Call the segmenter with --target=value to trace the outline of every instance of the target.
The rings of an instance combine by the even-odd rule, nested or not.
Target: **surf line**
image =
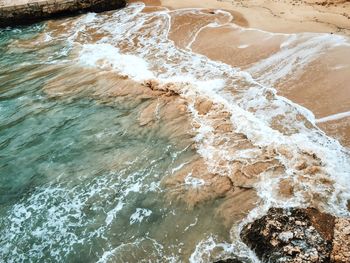
[[[327,116],[316,120],[316,123],[321,123],[330,121],[337,120],[348,117],[350,117],[350,111],[346,111],[348,112],[343,112]]]

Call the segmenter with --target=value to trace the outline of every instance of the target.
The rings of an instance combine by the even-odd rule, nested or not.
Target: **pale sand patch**
[[[350,35],[350,1],[329,1],[325,4],[317,4],[325,1],[313,1],[315,0],[302,1],[284,0],[286,1],[258,0],[244,0],[240,1],[228,0],[200,0],[202,1],[194,0],[185,1],[173,0],[161,0],[162,5],[176,9],[181,8],[197,7],[206,8],[216,8],[230,10],[234,10],[242,14],[248,21],[249,27],[256,28],[272,32],[290,33],[303,32],[335,32]]]

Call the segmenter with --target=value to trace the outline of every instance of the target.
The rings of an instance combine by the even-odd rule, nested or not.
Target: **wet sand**
[[[249,27],[256,28],[272,32],[288,33],[305,32],[335,32],[349,35],[350,25],[349,19],[350,9],[350,2],[345,0],[326,1],[318,0],[296,1],[288,0],[282,1],[260,0],[256,1],[250,0],[239,1],[225,0],[186,1],[168,0],[162,0],[162,5],[174,8],[187,8],[192,7],[199,8],[216,8],[236,11],[242,14],[248,22]]]
[[[225,1],[208,0],[204,1],[180,1],[164,0],[160,1],[143,1],[149,5],[162,5],[173,9],[190,8],[207,8],[209,16],[214,9],[222,9],[230,12],[233,16],[233,22],[237,27],[230,24],[217,27],[206,27],[210,18],[199,17],[194,15],[178,16],[174,20],[170,37],[179,47],[189,49],[213,59],[248,71],[264,85],[272,86],[277,89],[279,94],[312,111],[315,116],[316,120],[332,116],[350,110],[350,94],[349,90],[350,76],[350,46],[343,46],[335,47],[325,46],[316,51],[313,57],[299,70],[295,65],[295,73],[271,80],[268,75],[272,76],[277,73],[268,69],[255,70],[257,64],[274,55],[277,57],[283,51],[281,47],[288,37],[294,36],[307,39],[306,32],[337,34],[343,35],[347,39],[350,31],[350,1],[329,1],[325,2],[311,1],[296,2],[288,1]],[[347,118],[342,117],[336,120],[336,125],[334,124],[335,120],[319,123],[319,127],[329,135],[337,139],[345,146],[350,146],[350,131]],[[322,44],[322,38],[318,42],[310,43],[308,48]],[[197,36],[192,35],[199,29],[201,29]],[[299,51],[294,56],[302,56]],[[252,28],[246,31],[241,28]],[[218,21],[224,25],[226,21]]]
[[[239,121],[235,119],[236,112],[225,103],[210,97],[209,93],[196,91],[190,83],[162,82],[156,79],[149,79],[141,83],[125,75],[117,75],[113,67],[113,63],[106,58],[95,61],[96,70],[83,72],[81,68],[67,69],[61,77],[52,80],[44,89],[51,95],[69,94],[71,92],[82,92],[75,87],[84,87],[84,92],[91,86],[91,93],[99,100],[107,99],[133,101],[132,103],[148,102],[139,116],[139,125],[146,131],[158,129],[159,134],[184,147],[191,147],[197,151],[193,158],[170,177],[164,178],[163,183],[166,189],[170,189],[169,199],[182,201],[191,209],[210,200],[225,199],[231,200],[216,209],[229,225],[240,220],[259,202],[256,192],[256,184],[265,180],[267,184],[276,179],[276,188],[272,194],[279,200],[292,198],[294,194],[316,207],[322,207],[334,189],[334,181],[330,178],[321,158],[311,150],[290,149],[288,145],[263,145],[255,144],[246,134],[254,131],[237,129]],[[318,118],[346,111],[348,106],[347,90],[349,63],[344,55],[349,50],[347,46],[338,47],[324,35],[270,33],[262,30],[245,28],[249,25],[249,19],[233,10],[227,12],[216,10],[217,4],[214,7],[200,10],[166,11],[170,18],[169,39],[184,50],[193,51],[204,55],[211,59],[224,62],[235,67],[239,67],[248,72],[263,85],[277,88],[279,93],[306,107],[314,112]],[[295,113],[295,119],[292,107],[289,111],[285,109],[272,120],[271,127],[283,135],[290,136],[298,133],[301,126],[313,130],[313,125],[301,113]],[[224,73],[234,80],[234,86],[239,89],[226,90],[238,99],[242,96],[251,96],[243,91],[252,87],[250,79],[238,78],[230,70]],[[278,98],[270,91],[262,91],[258,99],[263,98],[269,105],[253,105],[251,109],[247,107],[246,111],[269,111]],[[285,71],[279,60],[288,45],[298,59],[288,70],[287,74],[280,76],[276,74]],[[132,40],[135,46],[120,42],[115,43],[123,53],[135,52],[144,34],[148,36],[149,32],[139,31]],[[110,35],[98,31],[99,27],[90,27],[88,40],[78,34],[76,41],[83,43],[92,43]],[[71,25],[54,23],[48,25],[52,35],[64,33]],[[337,133],[333,126],[326,126],[327,122],[323,122],[322,129],[329,130],[347,144],[348,132]],[[145,1],[149,5],[141,12],[151,14],[161,8],[158,1]],[[298,53],[300,44],[311,50],[312,58],[301,64],[299,60],[310,55]],[[321,81],[330,81],[334,85],[331,97],[327,92]],[[311,48],[321,40],[317,37],[326,37],[326,43],[320,50]],[[80,76],[75,83],[69,84],[65,82],[67,75]],[[339,74],[333,74],[329,69],[336,67],[342,62],[345,66],[339,68]],[[273,58],[277,56],[276,63],[268,61],[270,66],[264,66],[264,60]],[[181,57],[173,56],[171,62],[182,63]],[[287,168],[295,170],[293,174],[282,178],[286,173]],[[235,25],[231,23],[231,17],[238,17],[239,22]],[[159,72],[167,70],[157,65],[155,69]],[[242,203],[239,210],[232,204]],[[319,53],[326,54],[320,57],[314,55]],[[188,64],[181,70],[187,70]],[[214,26],[207,26],[214,21]],[[149,59],[155,58],[153,53]],[[159,127],[159,119],[163,123]],[[206,125],[210,127],[206,132]]]
[[[348,151],[318,129],[310,112],[280,95],[285,96],[313,111],[320,126],[335,137],[339,136],[346,144],[348,129],[342,121],[347,119],[348,104],[346,83],[348,83],[347,38],[340,35],[301,33],[293,34],[273,33],[259,29],[252,29],[250,17],[233,9],[215,9],[228,3],[207,1],[208,8],[169,9],[157,1],[145,1],[150,5],[132,4],[118,11],[99,14],[87,14],[80,17],[48,22],[35,39],[13,40],[8,47],[19,52],[35,46],[39,54],[47,46],[57,45],[70,48],[63,61],[50,63],[31,77],[51,75],[51,70],[58,72],[46,80],[43,89],[46,95],[53,99],[82,97],[94,100],[96,104],[117,105],[133,109],[134,122],[125,126],[133,137],[156,138],[176,146],[179,151],[173,154],[166,151],[159,154],[173,159],[170,169],[159,156],[159,162],[168,167],[170,171],[157,173],[156,181],[165,203],[181,208],[181,212],[177,218],[183,225],[184,232],[198,223],[199,233],[210,234],[217,232],[226,240],[231,239],[233,251],[246,256],[251,251],[238,247],[240,227],[248,221],[264,214],[269,207],[311,206],[338,215],[348,215],[347,202],[349,198],[348,173],[350,164]],[[177,245],[184,239],[187,247],[181,256],[187,260],[191,257],[198,260],[198,251],[202,247],[198,234],[180,234],[178,240],[173,227],[177,221],[165,220],[152,226],[158,240],[165,240]],[[138,144],[127,157],[138,158]],[[207,262],[214,262],[225,255],[214,256],[210,253]],[[116,166],[125,161],[114,155],[115,161],[108,165]],[[190,216],[200,209],[201,215],[194,217]],[[168,228],[170,236],[163,236]],[[220,246],[213,245],[213,252]],[[151,159],[142,163],[154,163]]]
[[[136,82],[126,76],[118,75],[113,72],[102,72],[81,68],[72,67],[64,70],[60,76],[49,81],[43,90],[52,98],[68,97],[82,93],[91,97],[102,103],[118,102],[124,105],[145,105],[139,114],[138,123],[134,130],[142,130],[143,134],[156,133],[160,136],[168,139],[180,148],[193,150],[193,154],[170,175],[163,178],[161,184],[167,191],[168,202],[177,202],[191,211],[198,206],[218,200],[220,204],[211,212],[228,227],[241,220],[260,202],[252,183],[257,181],[258,175],[258,165],[253,165],[247,168],[237,167],[237,171],[241,169],[248,173],[251,168],[250,175],[241,175],[241,180],[236,180],[238,175],[233,173],[231,177],[223,176],[210,171],[203,158],[195,152],[196,146],[194,140],[195,132],[192,127],[192,119],[187,109],[188,102],[177,94],[178,86],[169,84],[164,85],[152,80],[141,83]],[[205,115],[211,106],[204,102],[196,104],[200,113]],[[75,76],[76,81],[67,83],[66,79],[74,79],[70,76]],[[76,79],[78,73],[82,78]],[[254,177],[249,181],[246,177]],[[256,166],[255,171],[251,169]]]
[[[170,192],[171,199],[183,200],[191,209],[200,203],[232,196],[239,199],[236,191],[248,190],[247,197],[248,202],[241,206],[242,214],[246,214],[259,199],[255,194],[257,183],[265,180],[261,177],[267,175],[266,184],[275,177],[278,185],[273,193],[279,201],[293,193],[316,207],[321,206],[334,190],[334,183],[318,154],[309,149],[299,150],[300,145],[294,150],[285,144],[264,146],[255,143],[245,134],[253,131],[238,129],[237,113],[225,103],[210,97],[209,93],[198,92],[190,83],[163,83],[155,79],[147,80],[141,85],[127,76],[116,77],[111,63],[105,58],[96,62],[97,67],[111,73],[104,73],[98,78],[92,74],[94,82],[99,78],[98,85],[106,88],[94,90],[97,97],[132,98],[136,101],[149,100],[149,104],[140,114],[140,126],[145,127],[152,126],[159,117],[163,122],[159,132],[168,138],[184,142],[183,147],[190,146],[199,153],[170,178],[165,178],[163,182],[166,187],[175,190]],[[346,111],[348,106],[346,84],[350,75],[345,54],[349,51],[348,46],[338,45],[343,40],[327,34],[290,34],[272,33],[256,29],[245,28],[249,25],[249,19],[233,10],[227,12],[214,9],[221,6],[221,2],[211,1],[212,8],[165,11],[170,18],[169,39],[184,50],[202,54],[211,59],[221,61],[248,72],[263,85],[277,88],[278,93],[310,109],[319,118]],[[314,130],[314,126],[303,114],[294,112],[293,105],[286,106],[280,114],[271,119],[271,127],[285,136],[291,136],[299,133],[302,126],[310,130]],[[256,104],[249,107],[242,102],[242,107],[251,112],[268,111],[281,104],[272,105],[278,99],[276,95],[267,90],[250,99],[264,99],[269,106]],[[252,96],[244,91],[252,88],[250,80],[234,76],[231,69],[224,74],[233,74],[234,85],[225,92],[230,93],[239,100],[241,96]],[[149,32],[140,31],[132,41],[136,46],[118,43],[120,51],[127,53],[137,48],[144,34],[148,36]],[[167,2],[145,1],[148,7],[141,12],[151,14],[160,9],[159,4],[168,6]],[[89,28],[89,35],[93,42],[105,36]],[[330,81],[334,86],[330,97],[321,81]],[[286,56],[296,57],[296,62],[285,66]],[[62,75],[62,81],[53,80],[54,86],[61,88],[66,76]],[[346,65],[339,68],[339,74],[332,74],[332,68],[339,66],[337,62]],[[172,56],[171,63],[185,63],[180,57]],[[346,146],[348,133],[337,134]],[[287,167],[296,171],[291,175],[281,178],[286,173]],[[235,214],[234,208],[219,210]],[[235,24],[230,23],[232,18],[238,17],[239,22]],[[166,69],[157,66],[155,68],[159,73]],[[325,44],[319,45],[321,49],[314,49],[323,39]],[[56,30],[63,33],[67,25]],[[193,183],[195,187],[187,189],[186,185]],[[77,37],[77,41],[85,42],[84,38]],[[182,6],[172,6],[177,8],[186,7],[189,3]],[[48,85],[47,90],[52,92],[52,86]],[[302,53],[305,48],[311,53]],[[324,124],[321,128],[331,129]],[[332,125],[332,135],[336,133]],[[87,87],[85,83],[77,86]],[[188,64],[182,70],[188,70]],[[188,113],[192,107],[192,116]],[[285,51],[292,50],[291,55]],[[211,127],[206,132],[206,126]]]
[[[305,107],[313,112],[316,119],[320,119],[340,113],[349,111],[350,107],[350,95],[348,82],[350,84],[350,65],[348,53],[350,56],[350,47],[339,47],[331,49],[327,47],[319,51],[321,56],[311,59],[301,71],[296,66],[295,70],[299,71],[279,79],[273,80],[269,79],[268,75],[273,76],[276,72],[265,69],[257,71],[251,69],[251,74],[263,84],[272,86],[277,89],[279,94]],[[213,59],[225,62],[225,63],[248,70],[256,64],[281,51],[280,47],[285,36],[281,35],[269,35],[269,33],[254,30],[242,32],[239,28],[233,28],[228,26],[214,29],[206,29],[201,32],[192,46],[192,50],[205,55]],[[350,146],[350,130],[344,131],[344,128],[336,137],[346,146]],[[326,131],[330,136],[335,136],[334,125],[331,131],[329,126],[325,125],[327,121],[319,126]],[[346,126],[347,121],[344,117],[338,120],[340,126]]]

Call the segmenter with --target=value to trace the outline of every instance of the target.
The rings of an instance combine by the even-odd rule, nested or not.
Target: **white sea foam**
[[[84,65],[98,67],[104,70],[116,70],[124,74],[128,75],[138,81],[149,79],[154,77],[153,73],[148,70],[148,65],[146,61],[136,56],[132,55],[124,55],[120,54],[119,50],[115,47],[110,44],[85,44],[82,49],[80,55],[80,62]]]
[[[44,41],[47,42],[51,41],[52,40],[52,36],[48,33],[45,33],[45,36]]]
[[[350,193],[350,186],[341,183],[349,179],[350,166],[349,153],[336,140],[329,138],[315,126],[315,119],[312,112],[276,94],[275,90],[261,84],[272,84],[301,69],[327,50],[346,43],[346,38],[327,34],[310,34],[310,33],[286,35],[286,40],[281,46],[281,50],[268,58],[261,61],[245,72],[222,63],[209,60],[207,57],[176,48],[173,42],[168,37],[171,20],[170,11],[162,11],[150,13],[140,13],[142,4],[131,4],[119,16],[117,12],[112,18],[102,16],[89,26],[99,28],[99,33],[110,34],[95,44],[84,43],[79,61],[106,70],[98,61],[103,60],[103,65],[110,63],[112,68],[139,81],[155,78],[163,83],[172,82],[182,87],[181,95],[189,101],[189,108],[195,121],[200,124],[196,138],[199,153],[204,157],[212,171],[224,174],[230,171],[230,166],[219,172],[214,156],[218,156],[223,160],[247,159],[259,156],[259,148],[264,147],[275,149],[287,148],[295,158],[288,159],[280,155],[280,161],[286,168],[286,175],[293,177],[299,156],[306,152],[315,154],[320,158],[325,172],[335,183],[335,188],[329,200],[335,201],[325,205],[325,209],[336,214],[348,213],[344,204]],[[244,134],[256,148],[251,150],[249,156],[245,156],[246,150],[229,153],[229,148],[215,146],[215,142],[219,139],[214,132],[210,116],[200,116],[193,105],[197,96],[207,98],[217,105],[222,105],[226,111],[231,113],[231,120],[236,132]],[[278,201],[278,197],[264,192],[272,190],[257,186],[260,196],[267,202],[283,204]],[[285,130],[283,132],[273,127],[271,123],[276,122]],[[116,27],[116,21],[123,21],[122,26]],[[250,73],[259,75],[258,80],[254,79]],[[176,12],[192,12],[193,8]],[[315,186],[307,185],[316,191]],[[303,200],[297,199],[301,205]]]
[[[142,222],[144,218],[149,217],[152,213],[152,211],[148,209],[142,208],[137,208],[135,212],[130,216],[130,225],[133,224],[137,223],[141,223]]]
[[[193,173],[189,173],[185,178],[184,183],[185,181],[185,184],[194,188],[197,188],[203,185],[205,185],[205,181],[202,179],[193,177],[192,174]]]
[[[248,47],[250,46],[246,44],[242,44],[244,45],[239,45],[238,48],[243,49],[247,48]]]
[[[119,214],[130,198],[130,194],[139,191],[153,191],[143,182],[144,178],[135,173],[124,179],[122,173],[115,177],[114,175],[100,177],[87,183],[71,187],[62,185],[47,185],[37,189],[21,202],[16,203],[0,221],[1,228],[0,257],[8,263],[14,258],[18,262],[28,262],[28,257],[33,261],[41,261],[48,257],[60,262],[80,244],[89,244],[93,239],[105,238],[106,233],[117,219]],[[139,215],[150,216],[150,210],[145,210]],[[89,217],[89,213],[95,213],[99,216]],[[21,250],[15,249],[21,245]],[[101,258],[109,256],[104,254]],[[84,231],[87,227],[90,231]],[[49,252],[45,250],[50,247]]]
[[[117,213],[118,212],[123,209],[124,203],[119,201],[117,205],[111,210],[107,213],[106,219],[105,221],[107,226],[110,225]]]
[[[182,163],[176,167],[172,169],[171,173],[173,174],[178,171],[182,169],[185,165],[189,163],[190,162],[184,162],[186,163]]]
[[[198,217],[196,217],[194,223],[189,224],[184,230],[184,232],[185,232],[196,225],[198,222]]]
[[[272,175],[270,171],[266,171],[261,175],[261,179],[255,186],[263,202],[262,206],[252,211],[246,220],[251,220],[265,212],[270,206],[309,206],[302,193],[315,192],[327,198],[322,207],[327,211],[339,215],[349,215],[345,204],[350,197],[349,173],[350,169],[350,159],[348,150],[342,147],[338,141],[328,137],[316,127],[314,115],[308,110],[277,94],[271,86],[277,81],[298,73],[308,64],[328,50],[340,45],[345,45],[348,41],[343,37],[325,34],[301,34],[285,35],[286,40],[281,46],[281,50],[269,57],[258,62],[245,72],[220,62],[213,61],[202,55],[196,54],[189,50],[178,49],[168,37],[172,20],[171,11],[163,10],[151,13],[141,13],[144,4],[131,4],[120,12],[116,12],[113,16],[100,14],[84,25],[105,36],[94,43],[79,39],[75,30],[81,26],[81,21],[77,22],[77,26],[68,34],[68,38],[80,51],[78,60],[81,65],[98,68],[102,70],[114,70],[121,74],[125,74],[138,81],[156,79],[162,83],[174,83],[181,87],[180,94],[187,100],[189,109],[195,122],[200,124],[195,138],[198,152],[206,160],[209,170],[223,176],[231,172],[230,162],[237,160],[250,164],[258,161],[264,151],[276,152],[276,158],[285,169],[279,176]],[[334,181],[332,189],[317,183],[318,177],[310,178],[304,182],[297,182],[302,190],[296,191],[294,196],[285,201],[278,196],[276,187],[281,179],[286,178],[293,180],[298,172],[294,166],[307,154],[316,156],[320,161],[323,175]],[[196,109],[195,103],[198,98],[203,98],[211,101],[222,110],[231,114],[229,120],[236,134],[243,134],[252,146],[248,149],[233,148],[234,145],[222,145],[218,147],[216,143],[225,136],[216,133],[213,117],[217,112],[211,112],[206,115],[200,115]],[[218,247],[223,251],[241,253],[254,259],[254,255],[242,244],[231,245],[217,242],[211,237],[199,244],[189,260],[193,262],[205,262],[212,250]],[[204,182],[187,175],[185,184],[197,187],[201,186]],[[136,182],[125,193],[138,192],[141,185]],[[283,149],[287,149],[291,157],[287,157],[281,153]],[[189,9],[176,12],[193,12]],[[111,212],[110,218],[114,218],[115,213]],[[106,219],[107,226],[112,222]],[[210,23],[206,26],[218,26]],[[134,216],[139,219],[139,213]],[[117,205],[114,211],[118,212]],[[227,163],[226,166],[219,163]]]
[[[166,255],[164,246],[156,240],[148,237],[138,238],[132,242],[126,242],[116,247],[106,250],[96,263],[129,262],[167,262],[172,263],[179,262],[179,257],[176,255]],[[135,253],[136,250],[142,250],[146,252],[145,257],[140,260]]]
[[[326,34],[302,33],[304,34],[291,34],[280,46],[281,50],[275,53],[269,57],[258,62],[247,70],[249,72],[253,75],[256,75],[258,80],[265,85],[272,85],[278,81],[291,76],[298,76],[302,71],[304,67],[324,53],[331,49],[341,45],[346,45],[347,41],[347,38],[342,36]]]
[[[316,120],[317,123],[321,123],[331,121],[337,120],[345,118],[350,117],[350,111],[346,112],[343,112],[335,114],[321,118]]]
[[[202,263],[211,262],[217,259],[228,258],[232,257],[232,253],[233,254],[241,258],[249,259],[252,263],[260,263],[260,261],[250,249],[240,242],[239,245],[222,242],[219,242],[215,236],[208,236],[207,238],[198,243],[194,251],[191,255],[189,259],[189,263]]]
[[[331,68],[333,70],[338,70],[346,68],[350,67],[348,66],[350,65],[345,65],[339,64],[341,65],[337,65]]]

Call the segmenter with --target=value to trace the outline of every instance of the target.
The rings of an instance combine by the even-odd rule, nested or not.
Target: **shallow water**
[[[137,119],[143,104],[123,103],[114,100],[104,101],[94,99],[83,92],[65,97],[57,97],[47,94],[43,88],[50,80],[62,74],[62,67],[47,67],[54,61],[67,59],[60,45],[50,45],[43,50],[41,46],[36,49],[31,46],[20,47],[13,42],[33,40],[45,28],[44,24],[18,30],[1,31],[1,72],[2,80],[0,100],[1,123],[0,176],[1,185],[0,192],[1,209],[0,222],[0,256],[4,262],[36,262],[40,261],[67,262],[130,262],[181,261],[189,257],[200,240],[210,236],[216,237],[222,241],[229,241],[228,228],[217,221],[214,225],[211,220],[216,218],[206,216],[216,201],[194,210],[165,198],[166,191],[160,185],[161,178],[172,174],[173,170],[194,154],[193,150],[181,148],[164,137],[151,130],[147,131],[139,127]],[[49,59],[45,54],[55,54]]]
[[[275,90],[264,82],[264,74],[272,78],[258,66],[249,69],[259,76],[255,79],[246,71],[192,52],[190,45],[204,27],[216,27],[230,23],[232,16],[224,10],[213,14],[204,10],[194,9],[171,11],[162,8],[143,13],[144,4],[132,4],[123,10],[99,14],[89,14],[19,29],[2,30],[0,34],[0,78],[1,82],[0,105],[0,202],[0,257],[7,262],[36,262],[40,261],[69,262],[210,262],[233,253],[241,256],[248,262],[258,262],[254,255],[239,241],[237,235],[244,216],[256,206],[243,222],[254,219],[271,206],[314,206],[337,215],[348,215],[346,204],[350,196],[349,173],[350,162],[349,150],[317,128],[312,112],[276,94]],[[176,18],[182,16],[196,17],[195,29],[198,34],[184,35],[181,49],[169,37],[172,27],[176,27]],[[288,182],[293,194],[282,196],[279,186],[282,181]],[[347,44],[347,40],[335,37],[327,41],[329,46]],[[283,36],[286,45],[293,41],[293,37]],[[184,105],[186,109],[181,118],[173,115],[179,113]],[[290,73],[271,67],[285,76]],[[305,35],[306,43],[315,36]],[[286,58],[282,57],[278,65],[284,65]]]

